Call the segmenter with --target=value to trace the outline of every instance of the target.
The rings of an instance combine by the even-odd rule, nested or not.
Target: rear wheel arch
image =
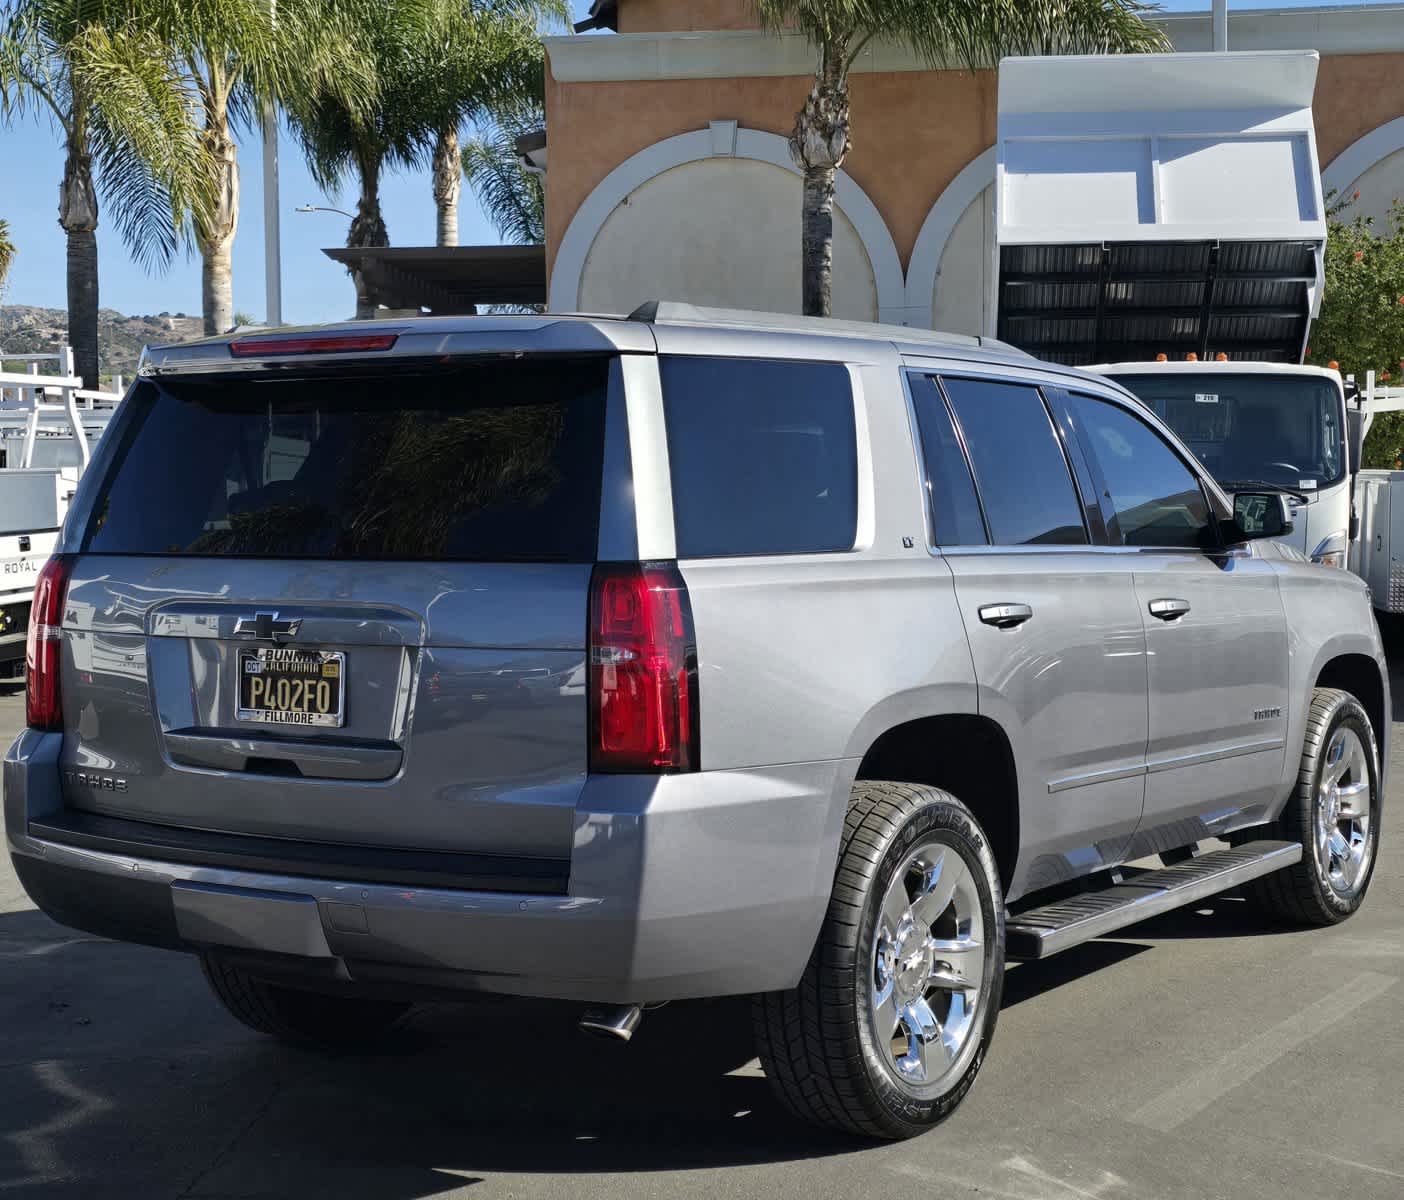
[[[972,813],[989,840],[1003,888],[1008,889],[1017,863],[1020,833],[1019,799],[1016,764],[1012,746],[1002,726],[989,718],[968,712],[919,717],[896,725],[882,732],[865,751],[857,770],[856,781],[877,780],[916,784],[941,789],[958,798]]]

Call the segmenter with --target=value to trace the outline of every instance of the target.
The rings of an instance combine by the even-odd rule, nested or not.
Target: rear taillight
[[[26,713],[28,727],[40,730],[53,730],[61,727],[61,715],[59,677],[62,615],[69,575],[69,561],[62,555],[50,558],[41,569],[36,585],[32,603],[26,641]]]
[[[696,645],[686,587],[675,564],[598,564],[592,577],[589,620],[590,770],[600,772],[683,772],[699,769]]]

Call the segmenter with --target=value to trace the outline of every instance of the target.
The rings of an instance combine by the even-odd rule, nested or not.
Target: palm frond
[[[850,50],[871,37],[909,46],[934,67],[955,68],[993,67],[1005,55],[1069,53],[1133,53],[1170,49],[1164,33],[1146,19],[1160,10],[1158,5],[1140,0],[750,0],[763,25],[773,31],[798,30],[817,45],[829,45]]]
[[[516,137],[541,125],[507,121],[482,130],[463,146],[463,170],[470,188],[498,232],[506,241],[523,244],[536,244],[544,241],[544,192],[540,177],[523,170],[515,146]]]
[[[198,102],[168,48],[154,31],[128,23],[115,28],[94,25],[83,28],[67,49],[72,77],[82,95],[91,98],[90,134],[98,181],[122,237],[138,262],[147,268],[166,267],[182,243],[187,223],[214,210],[216,180],[200,135]]]

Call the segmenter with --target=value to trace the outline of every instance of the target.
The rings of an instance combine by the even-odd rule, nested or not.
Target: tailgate
[[[73,570],[65,608],[63,677],[65,790],[70,808],[169,827],[324,844],[569,859],[575,803],[586,773],[587,712],[581,687],[590,574],[597,544],[607,362],[595,360],[473,365],[332,377],[144,383],[135,394],[115,473],[104,485]]]

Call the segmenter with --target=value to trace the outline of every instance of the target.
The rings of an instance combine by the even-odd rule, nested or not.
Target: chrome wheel
[[[1347,726],[1336,730],[1329,744],[1317,792],[1314,829],[1316,859],[1322,875],[1336,894],[1343,898],[1352,898],[1368,878],[1373,853],[1372,824],[1372,779],[1367,749],[1358,734]]]
[[[877,1048],[887,1067],[903,1082],[926,1090],[966,1066],[967,1053],[978,1043],[984,996],[985,930],[977,882],[962,856],[949,845],[931,842],[913,851],[892,879],[879,910],[873,957],[871,1006]]]

